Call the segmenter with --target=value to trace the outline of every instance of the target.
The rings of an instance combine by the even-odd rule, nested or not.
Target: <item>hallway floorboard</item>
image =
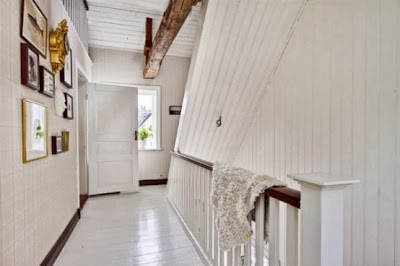
[[[165,186],[154,186],[152,187],[141,187],[139,193],[113,195],[89,198],[82,212],[82,217],[56,262],[54,266],[107,266],[144,265],[148,266],[159,265],[203,265],[201,260],[176,216],[167,201],[165,193]]]

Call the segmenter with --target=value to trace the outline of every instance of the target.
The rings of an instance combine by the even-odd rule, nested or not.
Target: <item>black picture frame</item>
[[[67,93],[64,93],[65,99],[66,108],[64,112],[64,118],[66,119],[73,120],[74,116],[73,115],[73,96]]]
[[[73,59],[72,54],[72,49],[70,49],[68,54],[66,55],[65,59],[65,63],[64,67],[60,72],[60,80],[66,87],[71,89],[73,86],[73,73],[72,69],[73,64],[72,59]]]
[[[58,154],[63,152],[63,148],[62,137],[60,136],[52,136],[51,140],[52,146],[52,154]]]
[[[26,43],[22,43],[20,48],[21,52],[21,84],[22,84],[32,89],[36,90],[40,90],[40,60],[39,53],[31,47]]]
[[[43,66],[40,66],[40,92],[46,95],[47,96],[54,98],[55,96],[55,77],[53,73],[49,70]]]
[[[182,106],[169,106],[169,114],[172,115],[179,115],[181,114]]]
[[[20,36],[27,42],[46,59],[47,55],[48,43],[48,21],[46,17],[40,8],[34,0],[22,0],[22,10],[20,30]]]

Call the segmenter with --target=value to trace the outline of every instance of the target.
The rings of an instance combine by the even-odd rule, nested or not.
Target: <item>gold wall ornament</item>
[[[50,58],[52,67],[52,71],[55,75],[59,71],[64,68],[65,62],[65,58],[69,51],[70,50],[68,36],[68,27],[67,22],[64,18],[58,25],[58,27],[50,32],[49,40],[50,52]]]

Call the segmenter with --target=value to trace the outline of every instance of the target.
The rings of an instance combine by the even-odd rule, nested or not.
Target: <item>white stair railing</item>
[[[289,175],[301,184],[302,188],[301,203],[300,200],[300,191],[285,187],[268,189],[264,195],[258,197],[256,202],[255,237],[250,245],[235,248],[223,253],[218,247],[218,237],[216,223],[216,210],[212,205],[210,201],[212,174],[212,164],[198,159],[171,151],[172,156],[167,191],[168,198],[203,259],[208,265],[223,266],[236,266],[245,265],[294,266],[298,265],[307,266],[338,266],[343,265],[343,191],[345,186],[357,182],[357,180],[342,179],[324,175]],[[269,241],[267,252],[265,252],[264,233],[264,202],[267,195],[269,199]],[[286,217],[286,222],[282,223],[282,217]],[[300,214],[300,202],[303,209]]]
[[[86,1],[82,0],[61,0],[65,8],[65,9],[69,16],[79,36],[79,37],[85,48],[88,52],[88,40],[89,36],[88,31],[88,24],[87,11],[88,5]]]

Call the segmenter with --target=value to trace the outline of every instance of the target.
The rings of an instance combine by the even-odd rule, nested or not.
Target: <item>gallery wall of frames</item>
[[[21,42],[21,84],[38,91],[47,97],[56,98],[56,92],[64,96],[62,101],[55,99],[61,107],[63,118],[73,120],[73,96],[66,92],[62,94],[58,89],[55,81],[58,76],[62,84],[69,89],[73,89],[72,52],[70,46],[68,34],[68,22],[64,19],[58,24],[57,28],[53,29],[48,32],[48,21],[45,15],[38,5],[34,0],[23,0],[21,16],[21,38],[26,42]],[[48,156],[48,145],[49,141],[48,130],[48,110],[47,106],[28,99],[23,99],[23,110],[22,114],[23,130],[23,162],[25,163],[44,158]],[[47,46],[50,50],[49,58],[50,56],[51,70],[40,64],[42,59],[47,63]],[[55,146],[58,142],[51,142],[53,154],[59,154],[53,150],[59,151]],[[56,136],[51,137],[61,139],[64,143],[70,140]],[[65,148],[61,151],[67,151]]]
[[[40,265],[78,208],[78,181],[77,163],[78,159],[77,142],[77,120],[74,116],[78,111],[76,103],[78,95],[78,72],[87,79],[91,80],[92,63],[73,26],[63,6],[62,1],[56,0],[24,0],[18,1],[0,0],[0,178],[0,193],[1,197],[0,212],[0,238],[3,243],[0,248],[0,265]],[[62,46],[54,46],[51,42],[51,38],[62,39]]]

